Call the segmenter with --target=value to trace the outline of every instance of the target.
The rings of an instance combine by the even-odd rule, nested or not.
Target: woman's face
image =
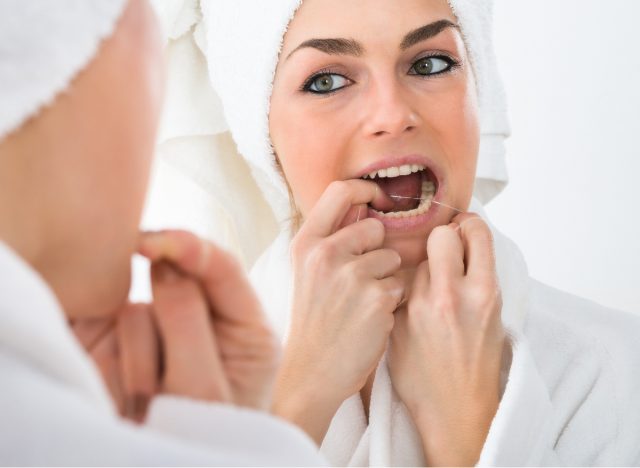
[[[443,205],[431,203],[431,199],[464,210],[468,207],[472,193],[479,143],[476,90],[471,68],[457,21],[446,0],[305,0],[293,19],[286,35],[276,74],[271,101],[270,122],[271,139],[299,210],[304,218],[332,181],[367,178],[377,171],[374,181],[396,202],[392,212],[382,212],[369,207],[368,216],[381,219],[387,231],[385,246],[399,251],[406,267],[414,266],[425,258],[425,240],[435,226],[448,223],[456,213]]]

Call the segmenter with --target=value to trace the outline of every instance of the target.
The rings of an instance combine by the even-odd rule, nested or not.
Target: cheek
[[[456,199],[460,200],[462,206],[466,203],[465,199],[470,198],[472,192],[476,170],[479,147],[479,123],[477,101],[475,94],[475,88],[465,86],[442,101],[435,118],[431,118],[432,127],[437,129],[439,137],[439,143],[445,157],[445,163],[447,167],[449,185]],[[466,92],[469,88],[473,92]]]
[[[341,178],[342,157],[345,153],[345,146],[349,140],[346,135],[348,130],[336,117],[324,116],[316,111],[289,103],[284,107],[274,100],[270,117],[271,137],[282,168],[294,196],[295,201],[303,216],[308,213],[331,182]]]

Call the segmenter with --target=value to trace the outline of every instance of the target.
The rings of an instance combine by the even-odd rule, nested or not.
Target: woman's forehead
[[[397,42],[399,46],[409,34],[428,25],[444,21],[457,25],[457,20],[451,9],[447,0],[304,0],[295,15],[284,38],[282,56],[286,57],[304,42],[315,39],[325,39],[342,38],[354,40],[360,44],[387,42]]]

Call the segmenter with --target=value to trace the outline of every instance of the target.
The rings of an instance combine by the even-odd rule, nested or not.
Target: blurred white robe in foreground
[[[118,417],[97,370],[72,333],[53,293],[39,275],[0,240],[0,374],[2,378],[0,393],[0,465],[31,465],[48,466],[65,465],[106,466],[167,465],[194,466],[318,465],[324,463],[313,443],[300,429],[263,413],[229,406],[173,397],[157,397],[152,404],[147,422],[144,426],[137,426]]]

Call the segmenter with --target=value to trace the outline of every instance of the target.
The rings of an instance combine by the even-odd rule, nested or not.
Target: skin
[[[479,131],[475,82],[462,38],[457,28],[449,28],[404,50],[399,47],[406,33],[441,19],[457,22],[445,0],[306,0],[295,16],[286,35],[275,78],[270,110],[270,132],[276,153],[304,222],[292,241],[294,284],[292,325],[276,387],[274,410],[302,427],[320,444],[339,405],[359,390],[367,411],[373,373],[390,337],[389,365],[394,388],[409,410],[420,433],[426,461],[431,465],[474,465],[477,461],[499,401],[499,370],[506,337],[500,321],[501,303],[490,228],[476,215],[439,208],[429,221],[409,231],[386,229],[379,220],[354,215],[368,203],[379,204],[384,197],[373,183],[357,179],[365,167],[395,155],[426,154],[440,170],[443,187],[443,203],[462,208],[469,206],[477,162]],[[415,61],[436,50],[459,63],[451,72],[426,78],[409,73]],[[311,75],[328,72],[345,76],[347,86],[330,95],[316,95],[299,89]],[[297,49],[305,40],[343,37],[357,41],[363,49],[360,55],[329,53],[308,47]]]
[[[285,37],[271,100],[270,123],[271,138],[300,212],[304,219],[332,181],[353,179],[365,167],[390,155],[426,154],[444,171],[448,189],[444,203],[465,209],[471,198],[477,160],[479,137],[475,83],[461,36],[456,30],[447,30],[432,39],[400,52],[398,48],[405,33],[442,18],[457,22],[445,0],[403,0],[401,4],[382,0],[371,2],[359,0],[349,2],[305,0],[295,16]],[[405,268],[414,267],[425,258],[423,241],[435,226],[448,223],[453,213],[442,209],[436,218],[411,234],[390,234],[384,244],[400,253]],[[442,50],[464,65],[451,74],[428,80],[406,73],[416,60],[433,50]],[[356,84],[328,97],[303,93],[298,90],[308,77],[326,68],[335,73],[347,74]],[[298,45],[311,38],[354,38],[364,46],[365,54],[361,57],[331,55],[306,47],[286,58]]]
[[[103,42],[96,56],[54,103],[0,143],[0,238],[11,247],[43,277],[55,293],[79,341],[92,356],[121,414],[142,422],[150,399],[161,393],[206,400],[227,402],[267,410],[279,356],[275,341],[241,267],[233,258],[213,245],[185,232],[139,233],[139,226],[155,145],[155,137],[164,89],[162,40],[155,15],[146,0],[130,0],[112,36]],[[131,258],[137,252],[150,259],[154,301],[150,304],[127,304]]]
[[[105,41],[98,55],[77,77],[68,91],[60,94],[53,104],[0,144],[1,181],[0,236],[40,273],[55,292],[69,317],[102,316],[111,312],[125,301],[129,287],[129,263],[138,243],[138,224],[142,209],[153,154],[155,134],[164,89],[160,35],[153,14],[146,2],[134,1],[127,9],[114,35]]]

